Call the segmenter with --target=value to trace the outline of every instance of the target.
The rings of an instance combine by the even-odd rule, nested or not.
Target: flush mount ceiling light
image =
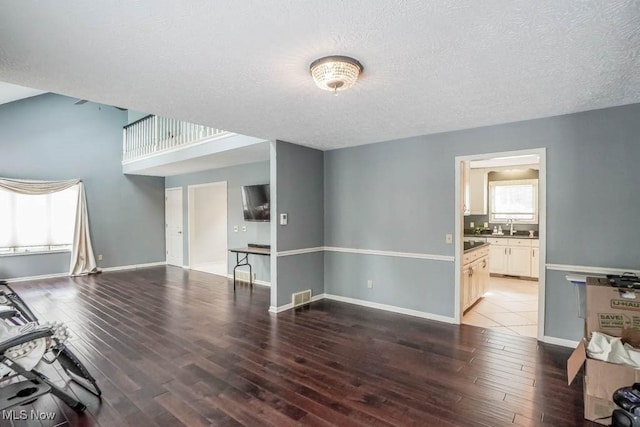
[[[359,75],[363,70],[363,66],[356,60],[352,58],[344,56],[329,56],[320,58],[311,63],[310,68],[310,72],[317,86],[321,89],[334,92],[337,96],[337,91],[346,90],[354,85]]]

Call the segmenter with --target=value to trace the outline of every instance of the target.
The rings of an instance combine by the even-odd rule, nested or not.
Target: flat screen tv
[[[263,184],[259,185],[241,186],[244,218],[247,221],[270,221],[270,188],[269,184]]]

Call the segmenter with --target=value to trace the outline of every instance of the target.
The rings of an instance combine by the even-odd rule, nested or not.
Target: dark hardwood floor
[[[582,419],[582,383],[567,387],[565,365],[570,349],[537,343],[534,339],[505,335],[467,325],[455,326],[342,303],[321,300],[306,308],[274,315],[268,314],[269,288],[240,285],[236,293],[226,278],[169,267],[162,267],[107,273],[92,277],[52,279],[14,284],[14,289],[21,294],[42,320],[64,321],[74,333],[70,346],[95,375],[104,392],[102,403],[72,383],[66,384],[90,409],[80,417],[55,398],[46,395],[25,410],[55,411],[55,419],[35,422],[0,420],[0,425],[73,426],[208,426],[264,425],[463,426],[543,425],[568,426],[595,425]],[[64,379],[50,368],[47,373],[63,385]]]

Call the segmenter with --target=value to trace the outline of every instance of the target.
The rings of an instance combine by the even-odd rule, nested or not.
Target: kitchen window
[[[65,190],[43,195],[31,195],[21,194],[0,189],[0,254],[21,254],[39,252],[66,251],[71,250],[75,225],[76,210],[78,195],[78,186],[74,186]]]
[[[505,222],[510,219],[517,223],[538,223],[538,179],[528,179],[526,180],[500,181],[493,181],[489,182],[490,197],[490,221],[497,223]]]

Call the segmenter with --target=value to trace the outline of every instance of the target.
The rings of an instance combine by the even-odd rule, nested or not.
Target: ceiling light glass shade
[[[321,89],[335,92],[344,90],[350,88],[355,84],[358,77],[363,70],[362,65],[356,60],[352,58],[344,56],[329,56],[315,60],[310,66],[310,72],[317,86]]]

